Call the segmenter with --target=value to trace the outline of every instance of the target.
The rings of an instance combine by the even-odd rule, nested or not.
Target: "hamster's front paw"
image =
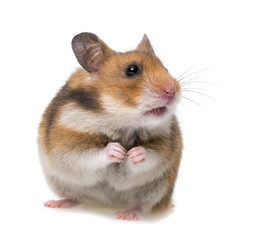
[[[129,150],[127,154],[128,154],[129,158],[130,160],[131,158],[132,163],[136,165],[137,164],[145,161],[146,157],[146,151],[144,147],[140,146],[136,147],[135,147]]]
[[[126,152],[126,149],[120,144],[116,142],[112,142],[108,143],[108,144],[106,148],[106,152],[109,158],[112,162],[118,162],[118,163],[122,162]]]

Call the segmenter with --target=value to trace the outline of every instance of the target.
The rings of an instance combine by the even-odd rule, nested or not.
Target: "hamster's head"
[[[90,73],[88,82],[96,88],[98,93],[104,114],[110,118],[114,122],[121,127],[135,126],[139,127],[148,126],[154,126],[160,124],[169,119],[173,114],[180,97],[181,89],[178,81],[173,77],[169,73],[155,54],[150,42],[145,34],[143,38],[134,51],[123,53],[119,53],[111,49],[100,39],[95,35],[91,33],[81,33],[74,37],[72,43],[72,47],[78,61],[84,69]]]

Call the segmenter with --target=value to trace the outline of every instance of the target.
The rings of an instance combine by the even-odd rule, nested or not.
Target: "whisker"
[[[183,76],[190,71],[195,68],[195,66],[191,68],[190,68],[181,74],[180,74],[174,78],[178,79]]]
[[[186,86],[190,84],[197,83],[202,83],[215,85],[217,85],[212,82],[206,81],[187,81],[180,84],[181,87]]]
[[[198,106],[200,108],[206,113],[208,112],[199,104],[195,101],[187,97],[183,96],[182,95],[183,98],[188,100],[192,102]]]
[[[209,89],[203,88],[191,87],[193,88],[182,87],[182,90],[192,90],[190,89],[195,90],[200,90],[209,91]]]
[[[197,79],[204,78],[201,76],[196,76],[198,77],[194,77],[183,80],[185,81],[180,82],[181,85],[189,81],[191,81]]]
[[[209,69],[203,69],[198,71],[197,71],[190,74],[181,78],[177,78],[178,81],[181,82],[182,82],[182,80],[186,79],[186,78],[194,75],[207,70]]]
[[[196,93],[201,95],[209,99],[215,103],[218,104],[214,99],[207,95],[203,93],[197,91],[189,90],[184,90],[183,88],[183,91],[188,92]]]

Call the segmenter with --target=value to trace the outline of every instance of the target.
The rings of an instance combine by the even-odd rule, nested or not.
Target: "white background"
[[[11,1],[1,1],[0,8],[0,92],[1,133],[0,198],[0,239],[186,239],[256,239],[256,157],[255,153],[256,131],[256,117],[255,113],[256,91],[256,26],[255,1],[217,1],[185,1],[181,0],[167,1],[133,1],[99,1],[95,0],[87,1]],[[130,50],[136,47],[145,32],[147,33],[157,54],[172,74],[176,76],[189,69],[187,80],[197,77],[187,88],[202,93],[183,92],[184,96],[191,98],[196,104],[183,98],[178,110],[178,115],[182,128],[185,148],[174,197],[176,207],[172,213],[152,218],[147,218],[139,222],[126,222],[116,220],[112,211],[98,209],[80,208],[65,210],[46,209],[43,205],[43,201],[56,198],[47,186],[39,164],[36,142],[37,130],[41,116],[48,103],[78,65],[71,49],[70,43],[73,36],[85,30],[95,33],[114,49],[120,51]]]

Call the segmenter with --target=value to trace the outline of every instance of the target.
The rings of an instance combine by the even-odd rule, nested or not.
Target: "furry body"
[[[143,83],[133,83],[133,88],[130,88],[130,82],[121,82],[119,77],[108,76],[112,69],[121,68],[120,64],[117,60],[119,56],[114,54],[96,76],[83,69],[79,69],[71,76],[69,80],[52,101],[44,113],[40,126],[38,140],[40,160],[48,183],[51,188],[59,197],[83,203],[96,204],[121,208],[128,208],[140,204],[143,214],[152,210],[169,207],[180,162],[182,149],[182,142],[180,130],[174,112],[176,101],[164,116],[159,118],[153,117],[142,117],[140,113],[142,108],[146,108],[145,103],[152,102],[150,106],[154,106],[155,102],[161,101],[157,96],[153,102],[152,91],[156,91],[162,83],[154,84],[148,87],[144,87]],[[125,154],[121,162],[114,162],[110,160],[107,151],[108,143],[119,143],[126,151],[140,147],[145,148],[146,156],[145,161],[134,164],[131,160],[129,155]],[[162,71],[162,65],[157,60],[142,52],[128,53],[125,61],[140,61],[145,63],[144,69],[152,65],[151,70],[147,70],[148,78],[152,78],[152,72]],[[109,63],[108,74],[105,70]],[[120,87],[115,90],[117,83]],[[170,78],[168,73],[163,74]],[[148,90],[152,93],[149,97]]]

